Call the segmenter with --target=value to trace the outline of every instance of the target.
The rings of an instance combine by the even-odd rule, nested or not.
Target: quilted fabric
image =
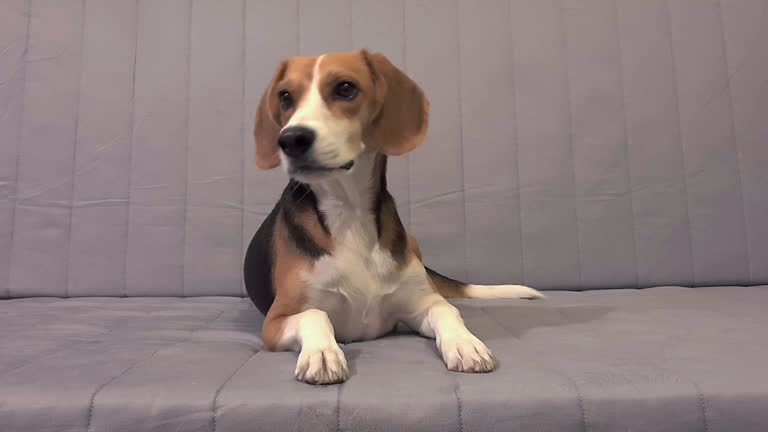
[[[287,182],[281,173],[256,171],[251,141],[252,113],[278,61],[287,56],[366,47],[384,52],[424,87],[432,102],[432,122],[426,146],[391,163],[390,183],[406,223],[421,243],[428,264],[450,275],[480,282],[523,282],[542,289],[564,289],[768,283],[768,90],[768,4],[763,0],[481,0],[324,0],[172,0],[168,1],[4,0],[0,4],[0,296],[146,296],[242,295],[240,269],[245,246]]]
[[[468,431],[611,432],[628,430],[640,432],[722,431],[763,432],[768,430],[768,381],[764,377],[768,346],[763,342],[768,321],[768,287],[666,288],[552,293],[543,301],[464,301],[459,305],[470,329],[484,339],[499,359],[500,369],[490,374],[473,375],[447,372],[431,341],[408,333],[342,346],[352,369],[351,380],[340,386],[311,386],[292,379],[297,354],[260,352],[260,314],[247,300],[229,297],[191,298],[132,298],[24,299],[0,301],[0,429],[4,432],[50,431],[54,432],[243,431],[438,431]]]

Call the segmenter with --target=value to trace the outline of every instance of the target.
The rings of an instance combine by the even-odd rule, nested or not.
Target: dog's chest
[[[402,273],[398,269],[389,251],[379,246],[373,219],[368,215],[358,215],[340,211],[341,216],[337,218],[329,218],[334,245],[333,253],[325,256],[316,261],[312,272],[306,275],[309,288],[307,308],[315,308],[326,311],[333,325],[338,340],[346,341],[372,339],[392,330],[397,322],[397,315],[393,308],[402,287]]]

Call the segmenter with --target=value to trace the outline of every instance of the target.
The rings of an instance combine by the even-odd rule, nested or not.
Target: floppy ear
[[[266,169],[270,169],[280,165],[279,151],[277,141],[281,126],[278,120],[280,113],[277,99],[274,94],[275,90],[274,88],[277,82],[282,79],[287,65],[287,61],[283,61],[275,73],[270,83],[261,98],[255,118],[254,136],[255,142],[255,156],[257,168]]]
[[[378,109],[366,131],[364,141],[386,155],[400,155],[412,150],[424,141],[428,126],[429,103],[420,87],[396,67],[383,55],[362,50],[361,54],[370,70],[375,87],[375,98]]]

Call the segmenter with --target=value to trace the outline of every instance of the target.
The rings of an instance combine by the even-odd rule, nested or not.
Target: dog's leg
[[[297,380],[313,384],[328,384],[346,381],[349,377],[349,371],[346,359],[335,338],[334,330],[327,314],[323,311],[316,309],[310,309],[296,314],[272,319],[268,316],[264,324],[264,343],[270,350],[283,351],[299,351],[295,374]]]
[[[424,336],[435,339],[448,370],[473,373],[493,371],[495,365],[494,357],[486,345],[470,332],[466,327],[457,308],[452,305],[437,293],[430,293],[420,301],[421,305],[416,311],[405,320],[407,325],[418,331]]]

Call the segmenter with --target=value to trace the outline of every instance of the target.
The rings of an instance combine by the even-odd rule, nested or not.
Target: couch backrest
[[[432,101],[432,121],[427,144],[410,155],[391,161],[390,182],[407,226],[420,241],[428,264],[451,275],[483,282],[523,282],[539,288],[580,289],[661,285],[755,284],[768,283],[768,4],[762,0],[643,0],[321,1],[273,0],[148,1],[6,0],[0,3],[0,296],[242,295],[241,266],[244,248],[287,180],[280,171],[258,172],[253,164],[252,113],[278,61],[287,56],[366,47],[384,52],[421,84]]]

